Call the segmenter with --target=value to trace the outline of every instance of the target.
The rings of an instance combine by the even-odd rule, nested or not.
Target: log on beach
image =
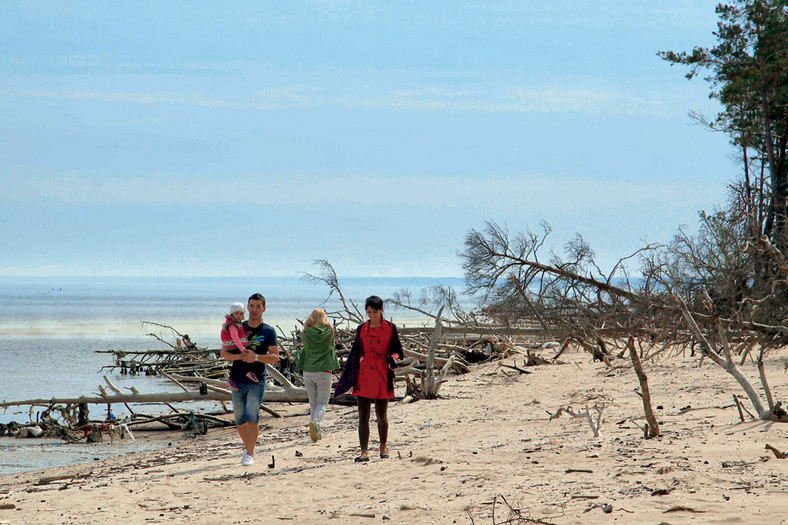
[[[56,404],[72,405],[81,404],[147,403],[166,403],[188,401],[215,401],[226,402],[232,399],[231,392],[225,388],[227,382],[203,377],[185,376],[164,373],[166,377],[180,386],[184,392],[143,394],[136,392],[125,394],[112,384],[106,376],[104,378],[115,395],[85,396],[70,398],[35,399],[0,403],[0,408],[20,405],[49,406]],[[267,367],[271,375],[284,386],[267,386],[263,400],[269,402],[308,402],[308,397],[306,389],[294,386],[275,369],[271,367]],[[193,391],[188,391],[182,383],[193,382],[207,385],[208,389]],[[102,387],[98,388],[103,392]]]
[[[308,396],[305,388],[296,387],[291,384],[285,379],[281,378],[285,383],[285,388],[267,385],[263,401],[272,402],[308,402]],[[210,386],[221,387],[226,385],[225,381],[201,377],[185,376],[171,373],[170,378],[183,383],[193,382],[204,383]],[[275,376],[279,379],[279,375]]]
[[[212,401],[227,401],[232,398],[224,393],[208,391],[205,395],[197,392],[157,393],[153,394],[122,394],[110,396],[83,396],[72,398],[35,399],[0,403],[0,408],[23,405],[46,406],[57,404],[103,404],[126,403],[145,403],[191,401],[199,400]]]
[[[28,400],[5,402],[0,403],[0,408],[6,407],[27,405],[40,406],[49,406],[55,404],[64,404],[68,405],[84,403],[89,404],[142,403],[167,403],[189,401],[228,401],[232,399],[231,395],[209,389],[207,393],[202,394],[198,391],[190,392],[161,393],[149,394],[125,394],[109,396],[85,396],[70,398],[32,399]],[[263,400],[269,402],[308,402],[308,397],[305,389],[297,388],[290,390],[267,389]],[[216,380],[217,384],[225,385],[226,383]],[[192,380],[195,378],[181,378],[181,380]]]

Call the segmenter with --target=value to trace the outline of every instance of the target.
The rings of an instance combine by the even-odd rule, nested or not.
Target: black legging
[[[370,431],[369,426],[372,398],[357,397],[359,416],[359,430],[358,428],[360,446],[362,451],[368,451],[369,435]],[[387,446],[387,438],[389,426],[387,416],[388,399],[374,399],[377,424],[381,451]]]

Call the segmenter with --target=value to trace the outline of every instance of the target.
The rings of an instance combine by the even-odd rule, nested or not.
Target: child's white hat
[[[230,311],[230,315],[237,311],[245,312],[245,308],[244,304],[239,302],[236,302],[231,304]]]

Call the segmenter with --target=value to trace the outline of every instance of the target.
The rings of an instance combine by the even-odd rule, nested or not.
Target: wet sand
[[[0,438],[0,474],[16,474],[28,471],[98,461],[117,456],[158,449],[166,447],[165,436],[160,436],[156,433],[145,433],[137,432],[135,440],[128,439],[102,442],[98,443],[79,443],[75,444],[65,443],[58,439],[46,438],[16,438],[8,437]]]

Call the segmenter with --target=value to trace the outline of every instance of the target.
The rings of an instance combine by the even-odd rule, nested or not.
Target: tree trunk
[[[720,355],[703,334],[688,309],[685,302],[679,297],[676,298],[680,304],[684,318],[690,330],[701,345],[704,351],[704,355],[708,355],[714,362],[723,368],[735,378],[748,396],[759,417],[763,418],[769,413],[764,408],[759,396],[750,382],[741,372],[732,360],[728,354],[727,359]]]
[[[434,368],[433,368],[435,360],[434,354],[441,331],[441,318],[444,307],[441,307],[435,322],[435,329],[431,340],[426,363],[426,383],[425,396],[428,398],[435,398],[437,395],[437,387],[435,379]]]
[[[659,426],[652,409],[650,395],[650,391],[648,386],[647,377],[642,368],[639,356],[635,348],[633,337],[630,337],[627,346],[630,352],[630,356],[637,376],[639,380],[641,388],[645,415],[648,423],[648,433],[647,437],[657,437],[660,433]]]

